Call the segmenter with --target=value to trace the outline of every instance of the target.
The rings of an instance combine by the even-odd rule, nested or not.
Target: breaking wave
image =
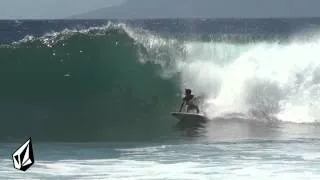
[[[0,127],[0,136],[4,139],[25,137],[24,131],[30,131],[26,135],[45,140],[66,140],[75,141],[149,139],[170,136],[172,129],[169,128],[174,122],[168,112],[178,109],[183,88],[191,88],[201,101],[202,110],[211,118],[225,116],[229,114],[241,114],[251,119],[261,119],[270,117],[283,121],[298,123],[314,123],[320,118],[320,84],[319,47],[320,38],[315,37],[307,41],[293,39],[284,43],[277,41],[224,42],[220,40],[203,41],[199,39],[190,40],[164,36],[139,28],[130,27],[125,24],[111,24],[101,27],[94,27],[82,30],[66,30],[49,34],[39,37],[27,36],[21,41],[0,46],[0,65],[2,86],[0,90],[1,100],[1,118],[4,125]]]

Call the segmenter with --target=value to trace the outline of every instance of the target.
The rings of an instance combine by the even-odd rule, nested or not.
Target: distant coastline
[[[160,20],[186,20],[184,21],[196,20],[213,21],[220,21],[241,20],[245,20],[249,21],[254,20],[289,20],[319,20],[320,16],[318,17],[245,17],[233,18],[221,17],[213,18],[215,17],[209,18],[195,18],[197,17],[191,18],[76,18],[72,17],[60,18],[53,19],[55,18],[44,18],[24,19],[1,19],[0,17],[0,21],[84,21],[88,20],[93,21],[144,21],[153,20],[151,21]]]
[[[270,2],[258,3],[254,0],[245,0],[240,3],[235,3],[234,1],[226,0],[198,0],[196,4],[193,0],[163,0],[159,1],[151,0],[131,0],[119,5],[111,7],[102,8],[92,11],[67,17],[65,19],[93,19],[97,20],[104,19],[119,19],[124,20],[133,19],[137,20],[142,19],[298,19],[302,18],[306,19],[319,18],[320,16],[317,9],[312,5],[316,6],[315,1],[308,4],[308,8],[303,2],[296,0],[292,0],[292,4],[287,4],[282,1],[276,2]],[[293,11],[290,6],[295,6],[300,7],[299,11]]]

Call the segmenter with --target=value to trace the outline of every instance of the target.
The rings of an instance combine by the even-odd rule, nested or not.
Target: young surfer
[[[193,109],[197,109],[196,110],[199,115],[199,110],[198,106],[194,103],[194,95],[191,94],[191,90],[189,89],[185,89],[185,98],[184,96],[183,101],[180,108],[179,112],[181,112],[182,109],[185,104],[187,105],[187,112],[188,112]]]

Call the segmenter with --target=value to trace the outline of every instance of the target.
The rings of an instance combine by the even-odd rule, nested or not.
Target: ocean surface
[[[0,179],[180,179],[184,180],[217,179],[292,179],[320,179],[320,59],[320,18],[304,19],[214,19],[104,20],[32,20],[0,21]],[[196,97],[201,111],[210,120],[206,123],[180,122],[169,113],[178,110],[185,88],[190,88]],[[25,172],[13,168],[12,153],[30,137],[32,137],[35,164]]]

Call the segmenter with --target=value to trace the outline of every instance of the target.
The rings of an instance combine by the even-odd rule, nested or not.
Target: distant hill
[[[103,8],[90,12],[70,17],[68,18],[83,19],[134,19],[157,18],[249,18],[256,17],[254,18],[273,17],[319,17],[320,15],[318,8],[320,5],[320,0],[310,0],[306,1],[298,0],[271,0],[267,1],[261,0],[186,0],[127,0],[126,2],[118,6]]]

